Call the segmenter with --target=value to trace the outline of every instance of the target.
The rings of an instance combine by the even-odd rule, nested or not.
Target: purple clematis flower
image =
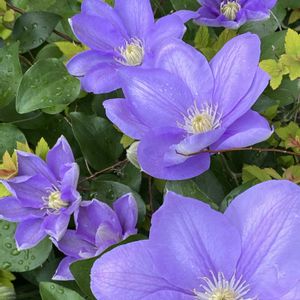
[[[148,300],[197,300],[291,300],[300,299],[300,218],[300,187],[288,181],[269,181],[256,186],[236,197],[223,214],[212,209],[201,201],[180,196],[168,191],[163,205],[153,216],[149,240],[135,242],[120,246],[106,253],[94,263],[91,273],[91,288],[97,299],[106,300],[116,299],[129,300],[143,299]]]
[[[76,230],[68,230],[62,239],[58,242],[54,240],[55,245],[67,256],[61,262],[57,269],[53,279],[58,280],[70,280],[74,279],[69,268],[70,264],[78,260],[97,256],[103,252],[106,248],[123,240],[129,236],[138,233],[136,228],[138,216],[138,210],[136,202],[134,198],[131,194],[126,194],[113,203],[113,209],[106,204],[97,200],[87,201],[82,201],[79,211],[75,215]]]
[[[165,70],[152,69],[148,70],[134,70],[123,72],[123,88],[126,99],[115,99],[104,102],[107,116],[115,124],[127,135],[141,141],[138,147],[138,160],[143,170],[154,177],[172,180],[186,179],[199,175],[208,169],[210,164],[210,155],[206,153],[200,153],[203,149],[220,150],[249,146],[267,139],[272,133],[268,122],[256,112],[250,109],[268,84],[269,76],[258,67],[260,52],[260,41],[257,36],[249,33],[237,37],[228,42],[214,58],[208,63],[204,56],[192,47],[177,40],[165,44],[156,59],[156,64]]]
[[[74,161],[73,153],[66,139],[62,136],[52,149],[48,152],[46,162],[34,154],[17,151],[18,169],[18,176],[8,180],[1,181],[12,195],[0,199],[0,218],[10,221],[18,223],[15,235],[16,244],[19,249],[27,249],[36,245],[48,235],[57,240],[61,239],[67,229],[71,215],[79,206],[81,199],[80,195],[76,190],[79,173],[78,165]]]
[[[67,67],[70,73],[80,79],[84,90],[98,94],[110,92],[121,87],[117,69],[129,69],[133,67],[140,67],[145,68],[152,65],[154,53],[158,51],[160,42],[168,38],[179,38],[181,39],[186,29],[183,23],[192,17],[187,11],[181,11],[174,14],[163,17],[155,22],[150,2],[150,0],[115,0],[115,6],[113,8],[101,0],[83,0],[81,13],[75,16],[71,20],[71,24],[74,32],[78,39],[88,46],[91,50],[86,51],[77,55],[68,63]]]
[[[276,4],[276,0],[198,0],[202,6],[198,11],[198,16],[194,19],[197,23],[215,27],[225,27],[234,29],[238,28],[245,23],[249,21],[259,21],[264,20],[270,17],[270,11],[274,6]]]

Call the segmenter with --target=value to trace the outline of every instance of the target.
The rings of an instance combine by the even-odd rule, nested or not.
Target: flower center
[[[184,124],[178,123],[178,126],[183,129],[187,132],[191,134],[195,134],[204,133],[218,128],[221,124],[221,116],[218,112],[217,106],[208,105],[208,104],[201,109],[199,109],[195,103],[192,107],[188,108],[187,115],[184,115]]]
[[[57,211],[64,207],[68,207],[68,203],[63,201],[61,198],[61,194],[58,190],[51,192],[51,193],[48,198],[48,208],[52,209],[56,211]]]
[[[235,20],[238,12],[240,11],[241,7],[237,0],[232,0],[234,1],[227,0],[229,1],[223,1],[220,6],[220,10],[223,15],[230,20]]]
[[[120,53],[121,57],[122,58],[115,58],[118,62],[124,65],[129,66],[138,66],[142,64],[143,63],[144,55],[144,49],[143,44],[141,40],[137,38],[133,38],[128,42],[127,40],[125,46],[120,47],[116,50]]]
[[[249,291],[249,286],[246,282],[242,280],[242,276],[237,280],[234,274],[230,280],[226,280],[226,279],[223,273],[219,272],[217,277],[211,272],[212,280],[206,277],[202,279],[206,283],[201,285],[202,291],[200,292],[195,289],[194,292],[196,299],[201,300],[259,300],[256,298],[245,298]]]

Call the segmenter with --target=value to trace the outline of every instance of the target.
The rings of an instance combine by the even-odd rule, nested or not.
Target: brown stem
[[[203,153],[219,154],[223,153],[239,151],[248,151],[267,152],[279,153],[296,156],[300,157],[300,153],[296,153],[292,151],[282,150],[283,149],[269,148],[261,148],[253,147],[250,147],[246,148],[234,148],[223,150],[215,150],[205,149],[198,152],[190,153],[191,154],[186,154],[178,152],[176,153],[185,156],[191,156]]]
[[[80,181],[80,184],[84,182],[92,179],[106,172],[114,170],[115,168],[128,162],[128,161],[129,160],[125,159],[121,161],[120,161],[113,165],[97,172],[88,177],[87,177]]]
[[[81,43],[75,40],[74,40],[70,37],[64,33],[61,32],[54,29],[53,32],[54,33],[64,39],[77,45],[82,45]],[[25,11],[21,9],[6,1],[6,5],[11,9],[20,14],[22,14],[26,13]]]

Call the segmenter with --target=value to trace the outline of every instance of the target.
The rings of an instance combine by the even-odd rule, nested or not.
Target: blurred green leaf
[[[0,48],[0,108],[6,105],[10,102],[15,98],[17,89],[20,81],[22,77],[22,72],[19,60],[18,51],[18,43],[14,43],[14,44]]]
[[[283,77],[283,75],[285,75],[289,73],[289,71],[286,66],[281,63],[280,61],[278,62],[274,60],[270,59],[266,60],[264,60],[260,63],[260,67],[265,71],[271,76],[271,79],[270,84],[273,89],[277,89],[280,85],[282,81]]]
[[[286,33],[288,31],[280,31],[269,34],[261,39],[261,60],[272,59],[279,59],[280,55],[281,55],[285,52],[284,44]]]
[[[17,148],[17,143],[15,142],[19,142],[26,143],[26,139],[24,135],[18,128],[13,125],[10,124],[0,123],[0,157],[1,159],[6,150],[7,151],[11,153]]]
[[[54,13],[66,18],[70,17],[79,11],[80,6],[78,1],[70,0],[13,0],[14,5],[23,9],[26,11],[33,11],[31,12],[40,11],[45,11]]]
[[[59,106],[59,111],[63,110],[64,107],[69,104],[77,98],[80,92],[80,84],[79,80],[69,74],[62,62],[56,59],[48,59],[39,61],[30,68],[25,74],[20,84],[18,91],[16,103],[17,110],[20,114],[31,112],[38,109],[47,109]]]
[[[171,0],[171,2],[175,10],[196,10],[200,7],[199,2],[196,1],[198,0]]]
[[[39,285],[41,297],[42,297],[42,300],[84,300],[84,298],[79,295],[79,294],[72,290],[57,284],[50,282],[41,282]]]
[[[165,187],[167,191],[172,191],[176,193],[184,196],[198,199],[202,201],[211,205],[212,207],[217,208],[219,203],[221,202],[224,197],[224,192],[220,183],[215,175],[211,171],[207,171],[201,175],[192,179],[188,180],[176,181],[168,181]]]
[[[0,247],[0,268],[14,272],[22,272],[31,270],[36,268],[42,264],[48,257],[52,249],[52,242],[47,237],[36,246],[32,248],[27,250],[19,251],[16,248],[14,236],[16,224],[2,220],[0,220],[0,236],[1,240]]]
[[[288,30],[285,40],[285,46],[286,54],[281,55],[280,61],[289,71],[289,75],[291,80],[294,80],[300,77],[300,36],[296,31],[289,29]]]
[[[87,115],[77,112],[70,113],[74,134],[86,159],[94,170],[100,170],[116,163],[123,150],[123,148],[120,142],[122,136],[114,127],[110,122],[105,119],[99,117]]]
[[[16,40],[20,41],[20,51],[23,53],[27,51],[38,47],[45,42],[52,32],[56,26],[60,19],[60,16],[52,13],[44,12],[30,12],[22,15],[16,20],[15,25],[13,29],[12,37]]]

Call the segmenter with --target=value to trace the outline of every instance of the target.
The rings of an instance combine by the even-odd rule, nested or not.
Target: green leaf
[[[234,189],[226,196],[222,202],[220,207],[220,211],[224,212],[228,206],[232,201],[234,199],[240,194],[248,189],[254,185],[254,182],[252,181],[248,181],[250,182],[245,183],[241,185],[240,185]]]
[[[13,285],[11,281],[15,280],[15,276],[10,272],[4,270],[0,270],[0,287],[3,286],[10,288],[13,288]],[[1,293],[0,291],[0,295],[1,297]]]
[[[200,26],[196,34],[194,41],[195,47],[200,50],[203,48],[205,48],[208,46],[210,39],[208,27],[204,26]]]
[[[128,136],[124,134],[121,139],[120,142],[123,145],[124,149],[128,148],[134,141],[134,139],[133,139]]]
[[[45,262],[49,255],[52,249],[52,242],[47,238],[42,241],[36,246],[32,248],[27,250],[19,251],[16,248],[14,236],[16,225],[15,223],[11,223],[0,219],[0,236],[2,240],[0,244],[0,268],[14,272],[22,272],[31,270],[36,268]]]
[[[39,1],[31,0],[13,0],[12,2],[18,7],[22,8],[26,11],[45,11],[54,13],[66,18],[73,16],[75,13],[79,11],[79,5],[78,1],[62,0],[37,0]]]
[[[79,295],[79,294],[72,290],[57,284],[50,282],[42,282],[39,284],[40,294],[43,300],[84,300],[84,298]]]
[[[49,147],[47,143],[44,138],[41,138],[36,147],[35,153],[44,160],[46,160],[47,153],[49,152]]]
[[[268,168],[262,169],[254,165],[245,165],[243,168],[242,175],[243,183],[249,182],[250,181],[257,180],[257,182],[262,182],[270,180],[274,178],[276,179],[280,179],[281,177],[276,171],[270,168]]]
[[[280,85],[282,81],[284,75],[289,73],[289,71],[286,66],[281,63],[280,61],[278,62],[274,60],[270,59],[269,60],[265,60],[260,63],[260,67],[270,75],[271,77],[271,79],[270,84],[273,90],[277,89]]]
[[[2,123],[1,125],[0,123],[0,157],[1,159],[4,154],[6,150],[7,151],[11,153],[16,149],[17,149],[17,141],[22,143],[26,143],[26,139],[23,133],[17,128],[14,125]]]
[[[281,55],[280,61],[282,64],[286,66],[289,71],[290,79],[293,80],[297,79],[300,75],[300,35],[295,31],[291,29],[288,29],[286,36],[285,42],[285,46],[286,54]]]
[[[171,2],[175,10],[197,10],[200,6],[197,0],[171,0]]]
[[[224,29],[219,36],[216,42],[214,43],[213,48],[216,54],[226,43],[237,35],[237,32],[235,30],[225,29]]]
[[[286,31],[277,31],[279,32],[274,32],[266,36],[261,39],[261,60],[272,59],[279,59],[277,58],[285,52],[284,44],[286,33]]]
[[[146,211],[145,204],[143,200],[140,195],[135,192],[129,187],[125,185],[118,182],[98,180],[94,181],[91,185],[91,189],[92,197],[100,200],[101,201],[108,203],[110,206],[116,200],[122,196],[128,193],[132,193],[137,203],[139,216],[139,222],[142,222],[144,219]]]
[[[145,239],[145,236],[139,234],[130,236],[126,239],[117,244],[113,245],[104,251],[100,256],[88,259],[82,260],[77,261],[71,264],[70,268],[73,275],[77,283],[80,288],[88,298],[88,299],[93,300],[95,299],[90,288],[90,275],[91,269],[95,261],[105,253],[108,252],[114,248],[124,244],[141,240]]]
[[[61,18],[57,15],[52,13],[44,12],[30,12],[22,15],[16,20],[12,35],[13,39],[20,41],[20,51],[23,53],[27,51],[38,47],[45,42],[55,28]]]
[[[70,59],[77,54],[83,51],[88,49],[87,47],[83,46],[77,45],[68,41],[58,41],[60,42],[56,42],[55,44],[63,54],[66,58],[68,60]]]
[[[129,163],[127,163],[127,164],[115,169],[113,174],[103,174],[98,177],[95,181],[102,181],[100,180],[113,181],[118,182],[128,186],[135,191],[138,192],[140,188],[142,177],[142,175],[140,169],[137,169],[133,164]]]
[[[176,193],[184,196],[198,199],[202,201],[211,205],[212,207],[217,208],[217,203],[221,202],[224,196],[224,192],[218,180],[212,171],[208,171],[203,174],[199,176],[189,180],[175,181],[168,181],[165,187],[167,191],[172,191]]]
[[[5,187],[3,184],[0,184],[0,198],[5,197],[10,195],[10,193]]]
[[[18,112],[22,114],[34,111],[38,109],[44,109],[51,108],[62,105],[67,105],[74,101],[78,96],[80,92],[80,81],[68,73],[63,63],[56,59],[48,59],[39,61],[30,68],[24,75],[17,93],[16,107]]]
[[[266,95],[274,101],[274,104],[279,104],[279,106],[284,106],[295,103],[297,100],[299,96],[300,90],[300,85],[298,81],[297,80],[293,81],[292,81],[288,78],[283,78],[281,85],[275,91],[271,88],[266,90],[264,93]]]
[[[289,18],[288,24],[292,24],[299,20],[300,18],[300,9],[297,9],[293,11],[292,12]]]
[[[15,98],[17,89],[20,81],[22,77],[22,72],[19,60],[18,51],[18,43],[14,43],[14,44],[0,48],[0,108],[8,104]]]
[[[74,112],[70,114],[72,123],[72,126],[75,137],[79,144],[83,154],[86,159],[92,167],[93,169],[100,170],[112,165],[116,163],[123,150],[123,148],[120,142],[122,136],[114,127],[110,122],[105,119],[99,117],[87,115],[80,113]]]

